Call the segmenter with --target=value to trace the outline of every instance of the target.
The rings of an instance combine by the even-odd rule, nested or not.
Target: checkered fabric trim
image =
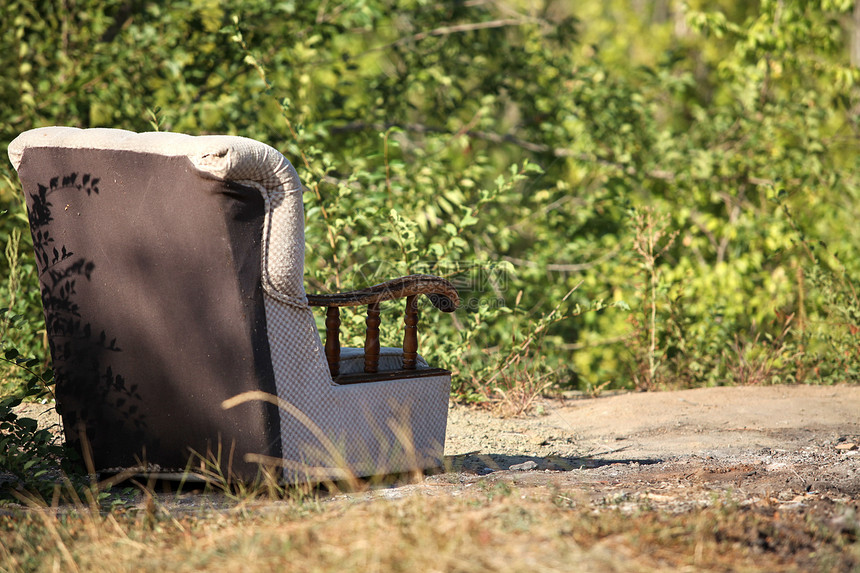
[[[250,139],[217,137],[211,141],[218,148],[189,157],[198,169],[221,178],[256,187],[264,197],[266,206],[266,219],[264,225],[262,282],[267,295],[286,304],[302,308],[308,306],[303,286],[304,254],[304,215],[302,199],[302,186],[294,168],[285,157],[270,147]]]
[[[288,404],[280,409],[280,417],[285,481],[296,481],[311,479],[342,479],[346,477],[409,471],[441,466],[446,428],[450,375],[424,378],[339,386],[332,382],[312,312],[267,297],[265,301],[269,336],[278,396]],[[402,350],[392,348],[382,355],[381,369],[400,368]],[[345,349],[347,369],[363,370],[363,360],[358,364],[358,356],[363,356],[362,349]]]

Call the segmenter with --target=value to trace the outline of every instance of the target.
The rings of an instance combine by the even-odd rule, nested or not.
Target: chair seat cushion
[[[363,348],[342,347],[340,357],[340,367],[339,371],[340,375],[360,374],[364,372],[364,357],[365,353]],[[402,348],[392,347],[381,347],[378,368],[380,372],[398,370],[402,368],[403,360],[402,356],[403,352]],[[417,361],[416,369],[427,369],[429,366],[425,359],[419,355]]]

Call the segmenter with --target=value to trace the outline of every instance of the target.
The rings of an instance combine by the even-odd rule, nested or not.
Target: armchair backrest
[[[287,304],[306,305],[302,279],[304,245],[301,188],[293,167],[276,151],[251,139],[221,136],[193,137],[177,134],[47,128],[25,133],[10,145],[9,154],[23,184],[29,211],[60,408],[69,442],[87,442],[97,468],[130,467],[149,451],[159,451],[158,464],[177,470],[186,466],[191,448],[200,454],[233,448],[233,470],[242,471],[244,452],[280,456],[279,414],[273,405],[254,401],[224,412],[221,402],[247,389],[276,393],[267,334],[263,290]],[[175,440],[177,421],[181,421],[183,440]],[[276,232],[282,239],[268,244],[267,237]]]

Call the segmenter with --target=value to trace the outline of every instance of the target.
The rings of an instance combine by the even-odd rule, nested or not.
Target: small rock
[[[801,502],[788,502],[790,503],[783,504],[779,506],[779,510],[782,511],[797,510],[805,508],[805,504]]]
[[[511,465],[508,469],[515,471],[526,471],[531,470],[537,468],[538,464],[531,460],[519,464]]]
[[[835,448],[837,451],[844,452],[855,450],[859,447],[855,442],[844,442],[836,445]]]
[[[825,493],[839,493],[843,490],[836,484],[831,482],[821,480],[817,480],[807,484],[807,492],[820,494]]]

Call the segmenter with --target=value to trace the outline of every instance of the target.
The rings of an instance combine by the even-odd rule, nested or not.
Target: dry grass
[[[109,510],[80,506],[14,510],[0,516],[0,570],[5,571],[346,571],[645,571],[668,570],[707,571],[755,571],[796,570],[845,571],[860,567],[860,546],[857,541],[856,516],[848,528],[817,519],[814,510],[806,514],[782,514],[769,507],[738,507],[728,502],[679,514],[652,508],[644,503],[631,513],[618,506],[595,506],[583,490],[562,491],[547,487],[517,489],[501,483],[480,482],[464,488],[441,483],[434,487],[424,486],[404,496],[390,499],[397,489],[321,497],[301,493],[277,500],[264,500],[251,495],[225,504],[224,497],[157,495],[145,490]]]
[[[0,572],[35,571],[351,571],[374,572],[403,571],[845,571],[860,570],[860,524],[857,501],[848,506],[829,500],[794,511],[783,510],[778,501],[733,502],[731,495],[691,509],[654,505],[650,496],[592,497],[593,484],[516,486],[488,478],[460,483],[463,474],[447,473],[417,485],[392,488],[390,483],[348,480],[349,493],[342,493],[329,481],[329,491],[284,487],[265,481],[254,487],[242,487],[212,473],[213,482],[202,493],[156,494],[153,483],[107,495],[97,483],[79,495],[71,486],[47,502],[21,497],[22,506],[0,508]]]

